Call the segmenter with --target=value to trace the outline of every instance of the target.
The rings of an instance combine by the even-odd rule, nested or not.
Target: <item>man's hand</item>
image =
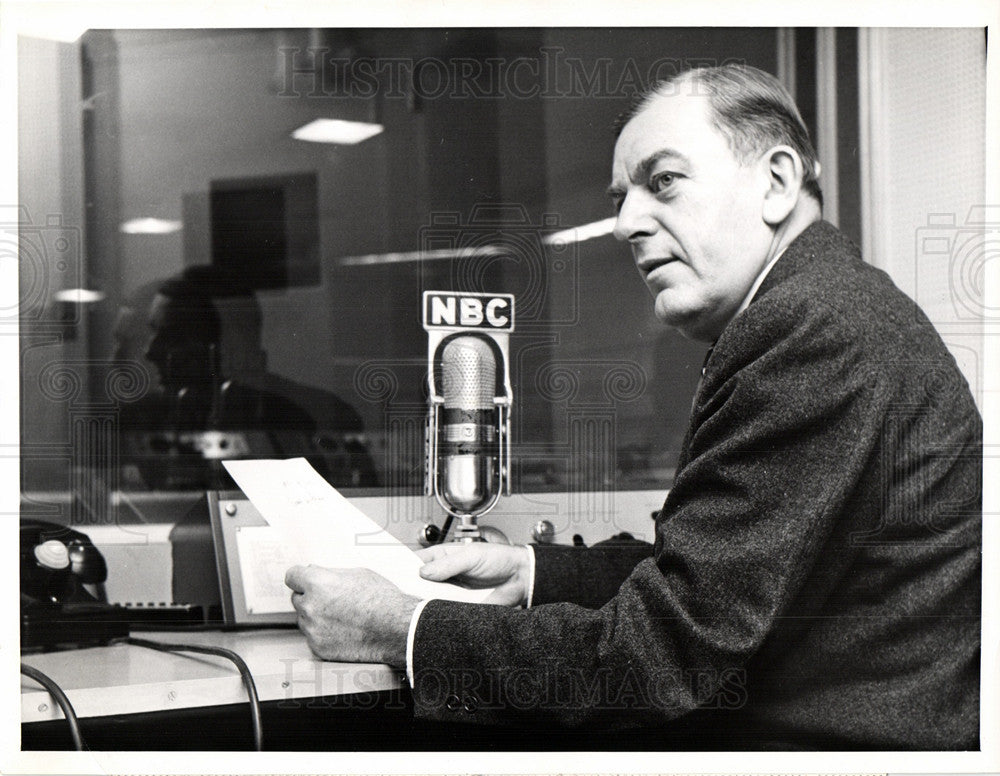
[[[292,590],[291,601],[298,615],[298,624],[313,652],[320,658],[339,661],[385,663],[404,668],[406,661],[406,642],[410,619],[419,599],[405,594],[383,577],[367,569],[332,569],[316,566],[294,566],[285,573],[285,584]]]
[[[472,588],[497,587],[486,599],[485,603],[513,606],[523,605],[527,600],[529,592],[530,549],[525,546],[515,546],[487,543],[457,543],[431,546],[416,553],[426,564],[419,571],[423,578],[434,581],[450,581]]]

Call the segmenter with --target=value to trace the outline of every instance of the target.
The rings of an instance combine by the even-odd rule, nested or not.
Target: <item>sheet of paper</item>
[[[366,567],[390,580],[406,593],[424,598],[435,598],[467,602],[481,602],[491,590],[470,590],[453,584],[428,581],[420,577],[418,571],[422,563],[412,551],[354,506],[318,474],[304,458],[282,460],[244,460],[224,462],[225,467],[243,492],[271,527],[277,529],[293,564],[312,564],[335,568]]]
[[[283,581],[285,571],[296,562],[289,557],[287,547],[277,529],[267,526],[243,526],[236,529],[237,550],[247,611],[251,614],[268,614],[294,611],[288,590]]]

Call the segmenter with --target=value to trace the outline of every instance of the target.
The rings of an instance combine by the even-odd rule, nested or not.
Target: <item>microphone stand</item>
[[[439,419],[444,400],[437,396],[432,397],[426,437],[428,469],[428,490],[432,490],[437,502],[448,515],[442,528],[437,536],[428,535],[428,526],[425,530],[425,536],[432,544],[443,543],[446,539],[454,518],[460,519],[452,541],[468,543],[485,540],[480,531],[477,521],[497,504],[501,495],[510,496],[510,467],[511,451],[510,428],[510,399],[507,395],[494,396],[494,403],[498,411],[497,434],[497,481],[490,499],[483,505],[471,511],[456,510],[448,501],[441,489],[438,468],[438,455],[440,427]]]

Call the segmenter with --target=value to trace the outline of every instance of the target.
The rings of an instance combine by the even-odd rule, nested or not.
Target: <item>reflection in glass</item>
[[[305,457],[333,484],[352,488],[376,485],[375,470],[360,433],[364,430],[360,416],[347,402],[330,392],[309,388],[267,371],[267,355],[261,344],[261,315],[255,294],[229,273],[210,267],[192,267],[177,277],[142,288],[122,309],[116,329],[115,361],[129,358],[149,362],[155,379],[148,393],[138,401],[123,406],[120,417],[124,485],[157,489],[225,489],[234,487],[220,463],[227,458]],[[319,424],[309,407],[318,407],[324,422]]]

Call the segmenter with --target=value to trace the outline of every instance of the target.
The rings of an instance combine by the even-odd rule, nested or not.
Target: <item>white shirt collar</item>
[[[753,298],[759,289],[764,280],[774,265],[787,249],[787,245],[775,255],[762,270],[758,275],[734,316],[734,318],[747,309]]]

